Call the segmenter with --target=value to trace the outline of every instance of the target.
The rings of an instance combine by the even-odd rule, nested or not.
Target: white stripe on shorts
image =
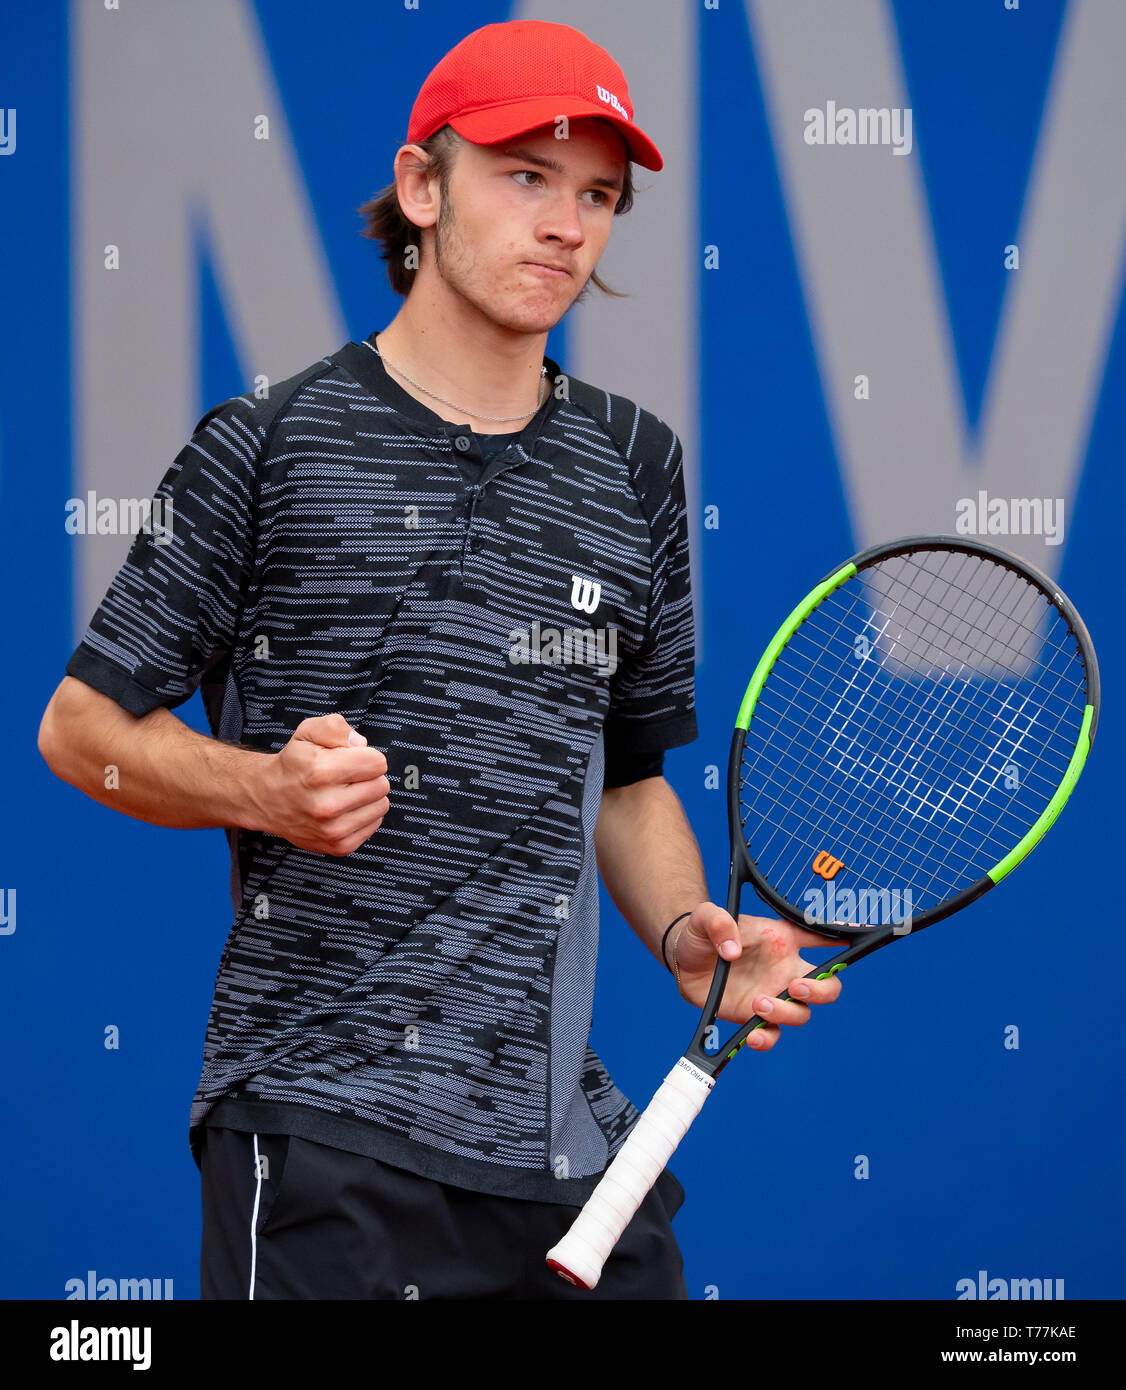
[[[250,1229],[251,1243],[251,1256],[249,1290],[248,1296],[249,1300],[254,1300],[254,1293],[256,1270],[256,1228],[260,1202],[262,1177],[258,1146],[258,1138],[256,1132],[253,1136],[255,1160],[256,1188]]]

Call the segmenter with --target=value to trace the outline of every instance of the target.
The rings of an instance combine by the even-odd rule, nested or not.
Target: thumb
[[[700,905],[693,914],[692,925],[705,934],[718,954],[725,960],[731,961],[738,957],[742,951],[738,925],[729,913],[717,904],[709,902]]]
[[[319,746],[329,748],[367,745],[366,737],[354,730],[341,713],[333,713],[328,715],[313,717],[304,720],[297,726],[293,738],[311,742]]]

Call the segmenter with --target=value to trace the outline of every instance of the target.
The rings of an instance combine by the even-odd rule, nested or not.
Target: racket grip
[[[607,1258],[703,1105],[715,1081],[682,1056],[665,1079],[563,1239],[548,1252],[547,1263],[566,1281],[589,1290],[596,1286]]]

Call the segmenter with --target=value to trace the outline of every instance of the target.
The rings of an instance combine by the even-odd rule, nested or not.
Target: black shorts
[[[479,1193],[438,1182],[368,1157],[289,1135],[248,1133],[208,1126],[201,1154],[202,1216],[201,1299],[407,1300],[412,1299],[687,1299],[681,1255],[670,1225],[685,1196],[674,1174],[664,1171],[619,1241],[594,1291],[577,1290],[555,1275],[545,1263],[546,1252],[564,1235],[580,1208]]]

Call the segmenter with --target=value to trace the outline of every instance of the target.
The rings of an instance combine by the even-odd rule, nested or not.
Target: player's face
[[[571,121],[569,139],[555,139],[553,127],[519,136],[498,146],[461,145],[456,156],[447,196],[442,202],[435,238],[435,265],[445,283],[496,323],[523,333],[544,333],[557,323],[584,288],[607,243],[628,157],[620,136],[593,117]],[[563,270],[539,269],[538,264]]]

